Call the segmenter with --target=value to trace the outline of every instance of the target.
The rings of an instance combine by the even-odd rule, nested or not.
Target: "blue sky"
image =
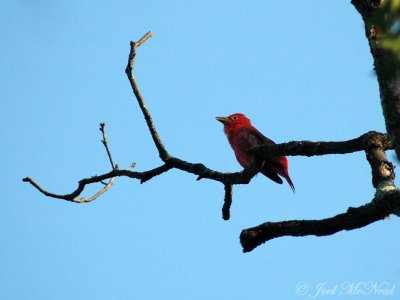
[[[2,299],[224,299],[311,298],[321,285],[331,289],[338,286],[331,299],[343,297],[345,283],[388,283],[397,296],[400,292],[400,265],[393,256],[400,251],[398,238],[399,222],[397,218],[376,223],[362,229],[327,237],[283,238],[274,240],[244,255],[238,242],[240,231],[267,221],[324,218],[343,212],[350,206],[360,206],[373,198],[370,169],[363,153],[308,158],[290,157],[290,173],[297,190],[294,195],[287,184],[278,185],[259,175],[249,185],[235,186],[230,222],[222,221],[223,185],[205,180],[197,182],[195,176],[174,170],[143,184],[119,177],[109,192],[90,204],[78,204],[47,198],[21,180],[30,175],[47,189],[59,193],[68,193],[75,189],[79,179],[109,171],[109,163],[102,145],[98,124],[105,121],[113,159],[123,168],[136,161],[138,171],[148,170],[161,164],[124,72],[129,51],[129,41],[138,39],[150,29],[155,35],[138,50],[135,75],[164,144],[172,155],[222,171],[241,171],[215,116],[244,112],[260,131],[277,142],[296,140],[344,140],[356,137],[370,130],[385,131],[376,79],[361,19],[349,1],[117,1],[0,1],[0,56],[2,68],[0,75],[2,107],[0,114],[1,154],[3,169],[0,217],[0,294]],[[296,286],[304,282],[310,287],[306,295],[296,294]],[[88,188],[86,196],[97,190],[97,186]],[[372,299],[377,295],[371,294],[361,298]]]

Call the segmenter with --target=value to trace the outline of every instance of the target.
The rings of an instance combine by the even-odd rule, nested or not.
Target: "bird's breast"
[[[240,130],[226,135],[231,146],[240,165],[245,168],[251,165],[255,161],[256,157],[254,154],[249,154],[247,151],[251,148],[258,145],[258,143],[256,143],[243,131]]]

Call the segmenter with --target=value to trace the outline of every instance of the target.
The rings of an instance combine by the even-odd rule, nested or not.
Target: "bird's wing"
[[[243,143],[247,143],[243,147],[249,149],[261,145],[275,144],[275,142],[268,138],[263,135],[263,134],[253,127],[254,128],[243,128],[242,131],[243,136],[247,137],[246,139],[242,139]],[[279,176],[271,167],[271,165],[277,165],[281,166],[280,161],[275,159],[270,159],[265,161],[265,165],[261,172],[264,175],[273,181],[279,184],[283,184],[283,180]]]
[[[244,149],[249,149],[254,147],[257,146],[267,144],[265,145],[271,144],[275,144],[272,140],[266,137],[254,127],[249,128],[247,127],[243,127],[245,128],[241,128],[239,132],[237,132],[238,141],[241,145],[243,150]]]
[[[283,182],[283,181],[275,171],[268,167],[264,167],[261,172],[264,175],[273,181],[279,184],[282,184]]]

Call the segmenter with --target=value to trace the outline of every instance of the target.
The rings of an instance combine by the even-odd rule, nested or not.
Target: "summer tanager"
[[[252,126],[251,121],[243,114],[237,113],[226,117],[216,117],[217,120],[224,124],[224,131],[239,163],[242,167],[247,168],[258,159],[255,154],[246,151],[256,146],[262,145],[275,144],[272,140],[266,137],[255,128]],[[282,179],[278,176],[284,177],[292,189],[295,193],[295,188],[293,182],[292,182],[288,172],[288,160],[285,155],[269,159],[265,161],[261,173],[275,182],[279,184],[283,183]]]

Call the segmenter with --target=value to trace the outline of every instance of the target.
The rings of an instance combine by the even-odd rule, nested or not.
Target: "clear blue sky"
[[[361,19],[349,1],[4,1],[0,2],[0,94],[2,106],[0,120],[2,176],[0,210],[0,299],[278,299],[308,299],[322,282],[327,288],[366,281],[396,285],[394,295],[400,296],[400,263],[395,258],[400,251],[398,218],[379,222],[365,228],[328,237],[282,238],[274,240],[244,255],[238,242],[240,230],[268,221],[325,218],[370,201],[373,196],[370,169],[363,153],[310,158],[290,157],[290,172],[296,187],[295,195],[287,184],[278,185],[259,175],[248,185],[235,187],[230,222],[222,221],[223,185],[205,180],[197,182],[195,176],[174,170],[142,185],[137,181],[119,177],[109,192],[90,204],[76,204],[45,197],[21,179],[30,175],[47,189],[59,193],[68,193],[75,189],[79,179],[110,171],[98,128],[99,122],[106,122],[109,141],[115,161],[123,168],[135,161],[139,172],[161,164],[124,72],[131,40],[137,40],[150,29],[155,35],[138,50],[135,74],[160,135],[171,154],[222,171],[241,170],[215,117],[241,111],[249,116],[257,128],[276,142],[296,140],[344,140],[356,137],[370,130],[385,131],[376,79]],[[295,288],[301,281],[309,285],[310,294],[297,296]],[[344,298],[338,291],[328,299]],[[97,186],[87,189],[86,197],[96,190]],[[373,299],[373,294],[361,298]]]

